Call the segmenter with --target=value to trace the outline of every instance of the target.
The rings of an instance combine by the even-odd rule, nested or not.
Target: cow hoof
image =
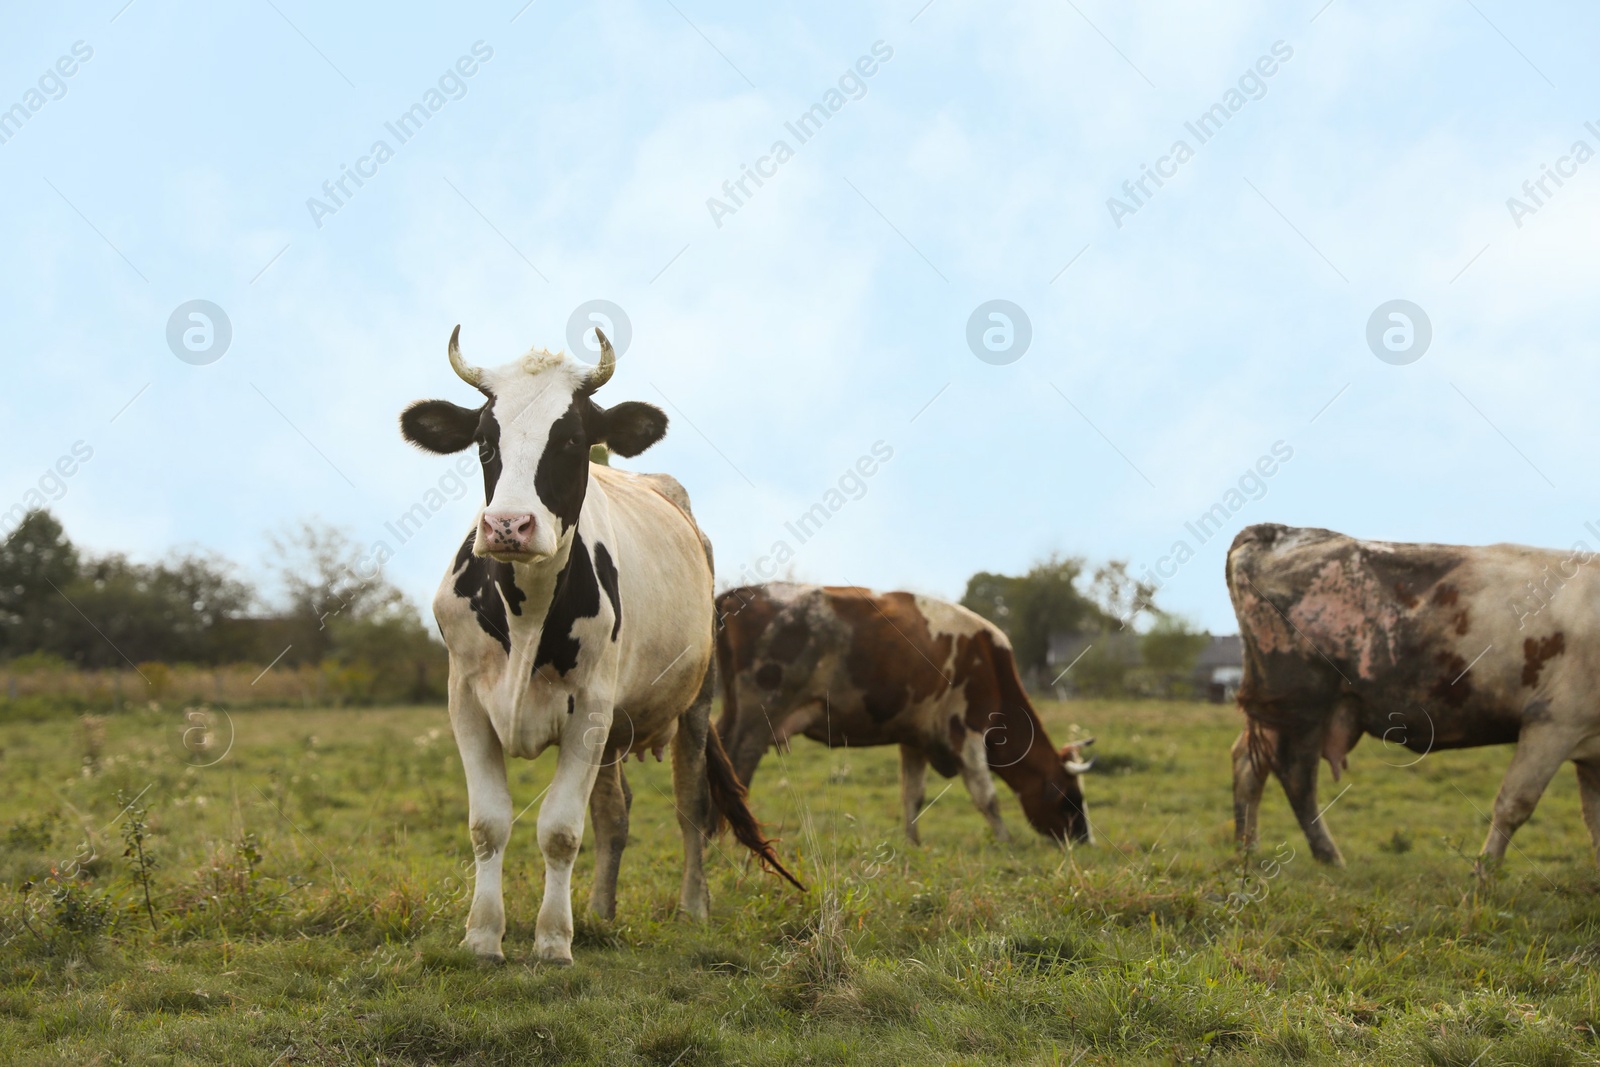
[[[536,962],[558,966],[570,966],[573,961],[570,938],[564,942],[554,940],[542,943],[536,941],[534,954]]]
[[[461,947],[471,950],[482,962],[501,964],[505,963],[505,957],[501,948],[498,937],[491,940],[488,936],[476,936],[469,932],[460,943]]]

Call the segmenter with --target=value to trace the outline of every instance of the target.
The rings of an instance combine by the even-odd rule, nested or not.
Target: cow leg
[[[1491,826],[1482,850],[1482,858],[1494,864],[1501,861],[1514,833],[1532,814],[1545,789],[1571,751],[1571,740],[1563,733],[1535,724],[1528,724],[1523,727],[1509,768],[1496,797]]]
[[[899,746],[900,752],[900,783],[906,835],[912,844],[921,844],[917,823],[925,797],[925,777],[927,766],[926,757],[920,749],[912,745],[903,744]]]
[[[1580,760],[1575,762],[1580,792],[1580,798],[1584,819],[1591,835],[1592,844],[1597,859],[1600,859],[1600,760]]]
[[[600,769],[589,802],[596,847],[595,872],[589,906],[593,913],[606,920],[615,919],[617,882],[623,853],[627,842],[632,794],[625,777],[621,752],[607,752],[607,758],[614,761]]]
[[[1291,739],[1289,745],[1280,744],[1277,750],[1276,772],[1305,835],[1313,855],[1318,861],[1335,866],[1344,866],[1342,856],[1327,828],[1318,804],[1318,777],[1322,743],[1321,736],[1310,735]]]
[[[1234,810],[1236,842],[1242,848],[1254,848],[1258,842],[1257,826],[1259,809],[1268,772],[1265,767],[1259,767],[1250,755],[1251,726],[1247,726],[1241,733],[1232,748]]]
[[[962,744],[960,754],[962,778],[976,807],[989,824],[996,838],[1001,841],[1009,841],[1010,837],[1000,814],[999,798],[988,768],[984,734],[978,731],[969,731]]]
[[[719,731],[735,772],[741,783],[748,788],[769,744],[773,744],[774,734],[760,692],[740,679],[736,679],[738,715],[728,732]]]
[[[573,922],[571,906],[571,871],[581,845],[586,804],[594,789],[612,719],[612,709],[609,699],[602,703],[590,698],[579,698],[576,713],[569,716],[562,733],[555,772],[538,819],[538,839],[545,863],[544,893],[535,928],[535,954],[541,961],[570,965]]]
[[[462,689],[451,694],[451,720],[467,782],[469,805],[469,831],[475,858],[475,889],[462,945],[484,958],[503,962],[502,942],[506,924],[502,890],[502,862],[512,823],[512,807],[502,747],[489,719],[473,698]]]
[[[714,822],[706,762],[706,748],[710,725],[710,677],[693,705],[680,717],[673,743],[672,760],[675,803],[684,848],[684,864],[679,908],[693,920],[703,921],[709,918],[710,896],[703,865],[704,844],[709,837]]]

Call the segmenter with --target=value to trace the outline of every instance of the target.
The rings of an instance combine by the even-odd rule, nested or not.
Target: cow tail
[[[719,732],[731,733],[738,718],[738,706],[735,681],[738,666],[735,662],[734,638],[731,632],[728,618],[731,613],[724,610],[723,601],[733,594],[726,593],[717,599],[715,623],[713,669],[719,675],[722,699],[722,713],[715,727]]]
[[[1258,776],[1275,771],[1276,757],[1276,737],[1263,723],[1247,715],[1245,728],[1247,751],[1253,774]]]
[[[720,687],[722,699],[722,711],[718,720],[710,722],[707,743],[707,759],[708,771],[714,759],[711,754],[712,735],[717,735],[715,746],[726,753],[719,736],[724,733],[732,734],[738,719],[738,704],[736,694],[733,638],[723,606],[724,595],[717,598],[716,608],[713,658],[708,668],[706,690],[714,692]],[[724,817],[719,808],[714,804],[710,813],[709,836],[716,837],[724,828]]]
[[[747,805],[745,788],[738,779],[715,726],[708,724],[706,747],[707,777],[715,820],[726,819],[736,840],[752,851],[763,867],[780,876],[804,893],[805,887],[779,861],[772,842],[763,836],[760,825]]]

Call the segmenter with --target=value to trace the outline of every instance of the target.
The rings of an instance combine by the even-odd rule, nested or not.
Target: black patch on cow
[[[496,485],[502,472],[502,463],[500,449],[500,426],[494,412],[495,398],[491,396],[482,409],[476,435],[484,478],[486,504],[492,501]]]
[[[1542,699],[1531,701],[1524,709],[1522,715],[1523,724],[1533,724],[1547,722],[1552,718],[1549,701]]]
[[[627,401],[604,411],[604,438],[610,450],[624,457],[635,457],[665,436],[668,424],[667,416],[660,408],[642,402]]]
[[[563,677],[577,665],[581,642],[571,632],[578,619],[597,617],[600,610],[600,590],[588,550],[580,532],[574,535],[568,559],[556,581],[556,588],[546,615],[533,666],[535,673],[546,664],[552,665]]]
[[[541,501],[561,521],[561,533],[577,522],[586,493],[589,474],[589,439],[585,428],[584,407],[594,407],[586,398],[573,400],[566,411],[552,424],[547,442],[535,472],[535,489]]]
[[[520,617],[522,604],[527,595],[516,585],[514,568],[511,564],[473,555],[474,534],[470,534],[463,543],[455,560],[456,579],[453,587],[456,595],[467,599],[480,627],[499,642],[506,652],[511,651],[507,610]]]
[[[1564,632],[1557,632],[1543,639],[1527,638],[1524,643],[1525,662],[1521,678],[1522,684],[1530,688],[1537,685],[1544,665],[1548,660],[1565,652]]]
[[[768,662],[761,666],[755,673],[755,681],[761,688],[769,690],[777,689],[781,685],[783,678],[783,668],[777,663]]]
[[[622,609],[620,603],[617,571],[607,547],[602,543],[597,542],[594,557],[598,580],[610,603],[614,614],[614,621],[610,639],[616,642],[622,621]]]
[[[575,695],[569,693],[568,702],[567,714],[570,715],[574,713],[575,709]]]
[[[420,448],[436,454],[451,454],[464,450],[472,444],[479,424],[481,409],[466,408],[445,400],[426,400],[413,403],[400,416],[401,433],[406,440]]]
[[[794,663],[805,650],[810,639],[810,627],[803,613],[795,612],[787,615],[774,631],[767,650],[769,657],[783,663]]]

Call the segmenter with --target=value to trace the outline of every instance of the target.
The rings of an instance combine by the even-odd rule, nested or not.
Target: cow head
[[[666,431],[667,417],[657,406],[629,401],[607,409],[596,404],[591,397],[615,372],[615,351],[600,330],[601,360],[591,369],[563,354],[534,349],[514,362],[488,369],[468,365],[460,353],[458,325],[449,340],[449,360],[456,373],[485,396],[483,405],[469,409],[444,400],[421,400],[406,409],[400,419],[403,437],[426,451],[446,455],[477,445],[484,475],[485,504],[478,517],[473,553],[509,562],[535,562],[555,555],[576,526],[588,487],[590,446],[602,443],[624,458],[637,455],[659,440]]]
[[[1089,842],[1092,837],[1085,806],[1080,776],[1087,773],[1093,765],[1093,757],[1085,757],[1085,750],[1095,742],[1091,737],[1063,745],[1056,754],[1066,778],[1066,787],[1059,790],[1059,815],[1065,822],[1067,839],[1077,842]]]
[[[1076,776],[1086,773],[1091,769],[1094,761],[1092,757],[1085,759],[1085,750],[1094,744],[1096,738],[1090,737],[1063,745],[1058,752],[1058,757],[1069,774]]]

